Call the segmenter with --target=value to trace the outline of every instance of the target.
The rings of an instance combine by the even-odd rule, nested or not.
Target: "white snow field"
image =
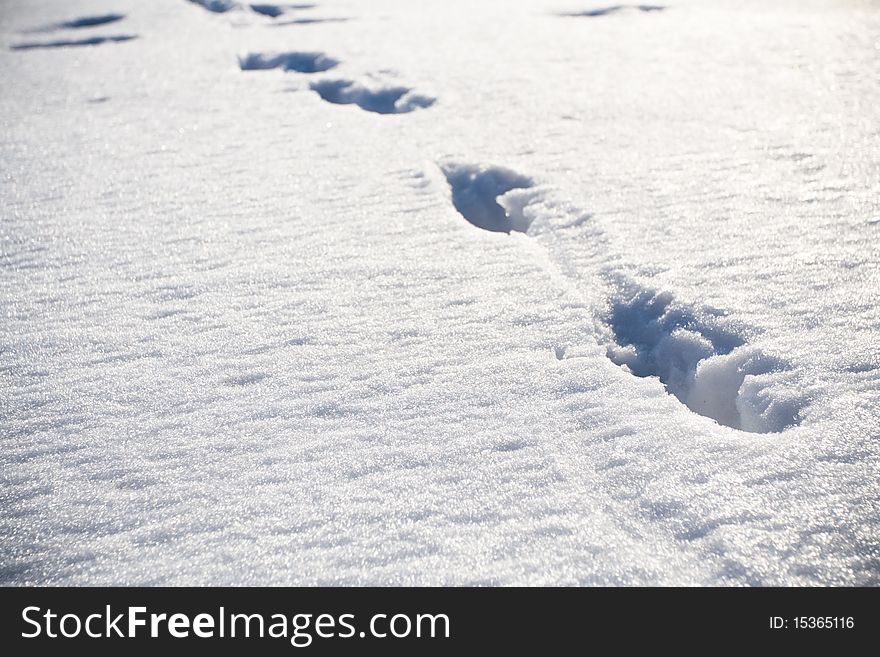
[[[584,0],[315,0],[315,5],[179,0],[4,0],[0,5],[0,115],[2,119],[0,320],[0,582],[7,584],[839,585],[880,584],[880,6],[869,0],[799,1],[673,0],[666,6],[616,6]]]

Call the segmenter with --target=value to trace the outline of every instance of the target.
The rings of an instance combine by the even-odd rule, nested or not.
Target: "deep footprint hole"
[[[502,205],[498,200],[513,190],[531,188],[535,183],[529,178],[504,167],[485,167],[463,164],[446,163],[440,165],[451,190],[452,202],[457,211],[472,225],[487,231],[508,233],[515,232],[527,232],[530,223],[522,213],[522,206],[514,204]]]
[[[773,386],[773,375],[789,368],[787,364],[748,346],[744,338],[736,332],[721,328],[684,305],[675,302],[670,294],[625,284],[612,297],[605,321],[613,336],[613,342],[607,346],[607,356],[616,364],[624,367],[636,377],[658,377],[668,391],[694,412],[712,419],[725,426],[754,433],[775,433],[798,424],[803,400],[796,395],[785,395]]]

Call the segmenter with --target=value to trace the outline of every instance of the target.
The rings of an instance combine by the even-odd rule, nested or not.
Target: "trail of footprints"
[[[754,332],[732,326],[721,314],[679,303],[668,293],[645,287],[614,270],[603,270],[597,280],[609,281],[606,307],[597,316],[608,359],[637,377],[655,377],[689,409],[732,428],[759,433],[777,432],[799,423],[801,400],[780,396],[767,386],[761,376],[789,368],[787,364],[748,347],[744,335]],[[447,184],[452,205],[463,218],[477,228],[493,232],[533,234],[529,229],[540,216],[540,206],[545,194],[530,177],[502,167],[444,161],[438,165]],[[362,82],[345,78],[324,78],[310,82],[309,88],[330,104],[354,104],[369,113],[400,114],[431,107],[437,100],[404,85],[385,82],[381,76],[368,76]],[[249,53],[238,58],[241,71],[279,70],[314,76],[337,68],[342,62],[322,52]],[[311,4],[242,3],[231,0],[187,0],[217,14],[243,9],[273,19],[316,7]],[[22,43],[11,46],[17,50],[97,44],[135,39],[136,35],[97,35],[80,39]],[[105,26],[125,19],[120,13],[77,18],[52,25],[36,31],[75,30]],[[629,9],[641,12],[658,12],[663,6],[645,5],[618,5],[560,16],[599,17]],[[276,25],[345,19],[297,18]],[[558,360],[566,360],[566,348],[557,347],[554,352]],[[588,215],[572,210],[576,215],[573,225]],[[565,255],[550,251],[555,260],[565,260]],[[419,171],[418,180],[429,181],[430,177]],[[543,229],[554,231],[546,221]]]
[[[309,83],[308,88],[326,102],[341,105],[354,105],[366,111],[381,114],[402,114],[432,106],[437,101],[434,97],[417,91],[411,87],[394,82],[389,82],[383,75],[367,75],[359,79],[336,77],[319,79]],[[263,71],[275,69],[302,74],[324,73],[338,67],[342,63],[337,59],[321,52],[290,51],[286,52],[253,52],[238,56],[239,68],[243,71]],[[256,4],[242,3],[230,0],[188,0],[214,13],[223,13],[243,9],[274,19],[296,12],[317,8],[316,4]],[[272,23],[278,25],[305,24],[348,20],[341,18],[303,17]]]
[[[397,114],[410,112],[416,109],[430,107],[436,100],[432,97],[419,93],[407,86],[385,83],[380,80],[369,79],[363,82],[342,78],[315,80],[308,87],[326,101],[335,104],[354,104],[366,111],[383,114]],[[323,53],[311,52],[297,52],[275,53],[250,53],[239,57],[239,66],[242,71],[249,71],[278,69],[300,73],[311,74],[329,71],[341,64],[338,60]]]
[[[435,98],[418,92],[410,87],[386,82],[380,78],[367,77],[363,82],[345,78],[328,78],[311,82],[308,87],[329,103],[345,105],[354,104],[366,111],[382,114],[400,114],[431,106],[436,102]],[[278,69],[300,73],[311,74],[325,72],[337,67],[341,62],[323,53],[311,52],[295,52],[277,53],[268,53],[250,53],[239,57],[239,66],[242,71],[249,71]]]
[[[641,285],[619,272],[606,268],[596,277],[595,284],[610,281],[606,305],[597,318],[602,325],[599,333],[609,359],[635,376],[658,378],[665,388],[692,411],[729,427],[755,433],[774,433],[798,424],[803,400],[770,387],[764,375],[792,369],[788,364],[748,346],[744,336],[756,331],[733,325],[722,313],[677,302],[671,294]],[[533,222],[542,218],[540,207],[546,193],[536,188],[531,178],[502,167],[443,162],[439,164],[448,185],[453,206],[471,224],[486,231],[531,233]],[[572,208],[572,226],[587,214]],[[566,359],[566,348],[556,347],[556,359]],[[566,255],[549,248],[555,261],[565,260]],[[553,232],[552,226],[545,222],[541,229]]]

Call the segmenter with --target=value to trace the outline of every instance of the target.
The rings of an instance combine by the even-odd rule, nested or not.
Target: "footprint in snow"
[[[507,204],[501,205],[506,201],[501,197],[514,190],[531,188],[534,182],[527,177],[502,167],[490,167],[453,163],[445,163],[440,166],[450,187],[453,205],[463,217],[473,225],[487,231],[510,233],[511,231],[526,232],[530,222],[522,215],[521,206]]]
[[[658,5],[617,5],[576,12],[563,12],[556,15],[567,17],[583,17],[592,18],[605,16],[618,13],[624,11],[635,11],[647,13],[663,11],[667,7]]]
[[[248,10],[254,13],[274,19],[296,11],[306,10],[316,8],[316,4],[292,3],[243,3],[236,0],[188,0],[212,13],[226,13],[235,10]]]
[[[339,61],[322,53],[314,52],[287,52],[285,53],[250,53],[239,57],[239,64],[242,71],[281,69],[285,71],[293,71],[303,73],[315,73],[327,71],[337,66]]]
[[[334,104],[354,104],[366,111],[383,114],[397,114],[411,112],[418,109],[430,107],[436,102],[435,98],[415,92],[412,88],[399,85],[390,85],[371,81],[363,83],[345,79],[324,79],[310,84],[310,88],[324,100]]]
[[[45,42],[26,42],[14,44],[10,46],[10,50],[20,50],[43,49],[77,47],[94,46],[106,43],[115,43],[129,41],[138,38],[136,35],[109,35],[78,39],[64,39]]]
[[[716,311],[698,310],[675,300],[670,294],[643,287],[621,276],[617,276],[617,284],[603,319],[610,332],[606,355],[613,362],[639,377],[657,377],[667,390],[693,411],[728,427],[756,433],[775,433],[798,424],[803,400],[796,395],[787,396],[769,388],[768,374],[790,370],[788,364],[748,346],[740,331],[722,325],[722,314]]]
[[[315,8],[316,4],[274,4],[262,3],[260,4],[251,4],[247,6],[254,12],[272,18],[277,18],[292,11],[311,9]]]
[[[335,23],[346,22],[350,20],[349,18],[339,17],[333,17],[329,18],[305,18],[293,19],[272,23],[271,27],[280,27],[294,25],[306,25],[328,23]]]
[[[211,12],[216,13],[224,13],[241,7],[240,3],[233,0],[189,0],[189,2],[198,5]]]
[[[613,271],[605,271],[603,278],[617,282],[599,319],[604,327],[606,354],[611,361],[637,377],[657,377],[667,390],[692,411],[729,427],[755,433],[775,433],[798,424],[805,399],[797,393],[780,389],[773,383],[773,376],[791,369],[788,364],[747,345],[744,337],[749,331],[738,330],[717,311],[695,309],[676,301],[670,294],[643,287]],[[499,232],[527,232],[537,211],[525,212],[541,195],[531,179],[506,168],[443,162],[440,166],[449,185],[453,207],[471,224],[484,230]],[[566,348],[555,347],[556,360],[563,361],[569,357]]]
[[[52,24],[26,31],[27,32],[45,32],[59,30],[71,30],[103,26],[121,21],[125,18],[125,14],[113,13],[108,14],[84,16]]]

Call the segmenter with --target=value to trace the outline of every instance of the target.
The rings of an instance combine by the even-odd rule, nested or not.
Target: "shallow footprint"
[[[291,11],[311,9],[317,6],[314,4],[287,4],[262,3],[258,4],[248,4],[249,8],[254,12],[272,18],[276,18],[285,14]]]
[[[307,18],[293,19],[280,22],[276,22],[271,24],[272,27],[278,27],[294,25],[307,25],[327,23],[337,23],[346,22],[350,20],[349,18],[339,17],[331,18]]]
[[[657,12],[665,10],[666,6],[654,5],[616,5],[608,7],[599,8],[577,12],[569,12],[559,13],[558,16],[571,17],[586,17],[591,18],[605,16],[623,11],[630,10],[648,13],[649,12]]]
[[[190,3],[196,4],[213,13],[224,13],[240,7],[239,3],[233,0],[189,0]]]
[[[125,14],[110,13],[109,14],[85,16],[63,21],[32,30],[27,30],[30,32],[43,32],[68,29],[78,29],[102,26],[120,21],[125,18]]]
[[[54,48],[81,47],[100,45],[105,43],[122,42],[129,41],[138,38],[136,35],[111,35],[79,39],[65,39],[46,42],[26,42],[10,45],[11,50],[49,49]]]

